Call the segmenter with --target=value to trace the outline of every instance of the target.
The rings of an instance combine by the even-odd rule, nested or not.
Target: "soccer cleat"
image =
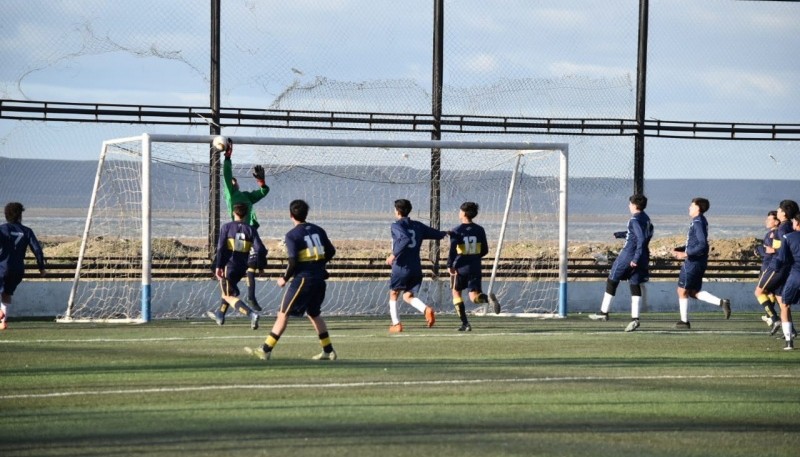
[[[427,324],[429,328],[434,326],[435,322],[435,313],[432,307],[428,306],[425,310],[425,317]]]
[[[337,356],[336,352],[333,350],[330,352],[326,352],[322,351],[321,353],[316,355],[311,358],[314,360],[328,360],[332,361],[337,360]]]
[[[493,310],[495,314],[499,314],[501,311],[501,306],[494,293],[490,293],[488,297],[489,299],[489,303],[493,306]]]
[[[245,301],[249,307],[255,311],[261,312],[262,310],[258,302],[255,298],[249,298]]]
[[[472,329],[471,325],[467,323],[460,326],[458,329],[459,332],[470,332]]]
[[[792,340],[788,340],[785,345],[784,350],[793,350],[794,348],[793,342]]]
[[[721,299],[720,304],[724,313],[726,319],[729,319],[731,315],[731,311],[730,300],[728,299]]]
[[[638,319],[633,319],[627,326],[625,329],[625,332],[630,332],[634,331],[639,328],[640,324]]]
[[[601,313],[591,314],[590,313],[589,317],[591,320],[600,321],[608,321],[609,319],[609,313],[605,313],[599,312]]]
[[[259,315],[254,312],[253,312],[251,316],[251,325],[250,325],[252,330],[257,330],[259,327]]]
[[[218,324],[216,325],[223,325],[225,322],[225,316],[219,311],[207,311],[206,316],[213,320]]]
[[[772,325],[771,329],[770,330],[769,335],[775,335],[782,328],[782,324],[780,320],[776,320]]]
[[[258,348],[244,347],[245,352],[261,360],[266,361],[270,359],[271,355],[271,351],[264,351],[264,344]]]
[[[771,319],[766,315],[762,315],[760,319],[768,325],[771,325]]]
[[[690,322],[678,321],[674,326],[675,329],[679,329],[686,330],[691,329],[691,326]]]
[[[389,333],[399,333],[403,332],[403,327],[402,323],[398,323],[398,324],[391,325],[389,328]]]

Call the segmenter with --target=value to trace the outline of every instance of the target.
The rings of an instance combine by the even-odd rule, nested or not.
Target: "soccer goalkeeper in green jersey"
[[[223,175],[224,183],[223,194],[232,220],[234,220],[233,209],[236,204],[243,204],[247,206],[248,215],[243,218],[244,222],[258,230],[259,224],[252,206],[268,194],[270,189],[265,182],[265,169],[260,165],[255,165],[253,175],[259,187],[256,191],[240,191],[237,179],[233,177],[231,158],[233,151],[233,142],[229,139],[224,155],[223,168]],[[256,270],[263,270],[266,266],[266,256],[259,257],[252,251],[248,261],[248,268],[246,274],[246,280],[248,289],[247,302],[250,307],[257,311],[262,311],[255,296],[255,280]],[[227,303],[223,300],[220,310],[224,313],[227,309]]]

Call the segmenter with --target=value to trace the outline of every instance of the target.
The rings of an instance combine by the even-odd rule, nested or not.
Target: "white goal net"
[[[338,251],[329,268],[331,275],[324,310],[327,315],[366,315],[387,314],[389,268],[384,262],[391,249],[390,225],[394,220],[393,202],[401,197],[413,202],[412,218],[448,230],[458,225],[458,209],[465,200],[481,205],[475,222],[485,227],[490,244],[484,263],[483,289],[496,294],[504,313],[564,314],[566,289],[566,145],[545,143],[390,140],[364,140],[234,137],[233,173],[243,191],[257,189],[251,174],[254,165],[264,165],[269,194],[253,206],[261,225],[258,231],[269,249],[269,265],[257,282],[256,294],[265,314],[274,314],[282,291],[273,282],[286,266],[283,236],[291,227],[287,206],[292,199],[305,199],[311,208],[308,220],[325,228]],[[211,271],[209,240],[209,180],[215,153],[210,151],[211,135],[146,135],[104,141],[70,298],[61,321],[100,320],[147,321],[151,319],[197,318],[218,305],[220,293]],[[424,283],[420,297],[439,311],[454,313],[445,263],[449,247],[447,238],[438,243],[427,243],[423,248]],[[227,205],[220,199],[220,225],[230,220]],[[440,156],[440,173],[432,173],[435,154]],[[486,312],[480,305],[472,306],[467,300],[468,312]]]

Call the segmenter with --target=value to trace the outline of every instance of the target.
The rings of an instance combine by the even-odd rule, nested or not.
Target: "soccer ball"
[[[213,148],[220,152],[222,152],[226,150],[228,142],[227,138],[223,136],[217,136],[213,139],[212,144]]]

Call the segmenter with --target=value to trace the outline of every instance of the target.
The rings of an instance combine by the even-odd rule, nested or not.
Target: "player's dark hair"
[[[798,208],[798,204],[793,200],[786,199],[780,202],[779,207],[785,213],[787,220],[791,220],[800,212],[800,208]]]
[[[394,207],[402,217],[407,217],[410,213],[412,209],[412,205],[410,201],[406,199],[399,199],[394,201]]]
[[[800,222],[800,212],[798,212],[793,218],[793,220],[798,222],[799,224]]]
[[[293,200],[290,204],[290,214],[296,221],[301,222],[305,222],[309,211],[309,205],[303,200],[297,199],[299,200]]]
[[[10,223],[21,223],[22,213],[25,209],[21,203],[17,202],[11,202],[6,205],[4,210],[5,214],[6,221]]]
[[[777,219],[777,211],[775,210],[771,210],[773,211],[769,211],[767,214],[768,217],[773,217]]]
[[[646,196],[642,194],[634,194],[629,197],[629,202],[633,204],[639,211],[643,211],[646,208],[648,200]]]
[[[236,203],[233,207],[233,213],[241,218],[243,218],[248,214],[249,210],[247,205],[243,203]]]
[[[703,214],[708,211],[710,207],[710,203],[708,199],[700,197],[697,197],[692,199],[692,203],[693,203],[697,205],[699,209],[701,214]]]
[[[460,210],[462,210],[467,218],[471,220],[475,218],[478,214],[479,209],[479,205],[474,202],[465,202],[460,206]]]

